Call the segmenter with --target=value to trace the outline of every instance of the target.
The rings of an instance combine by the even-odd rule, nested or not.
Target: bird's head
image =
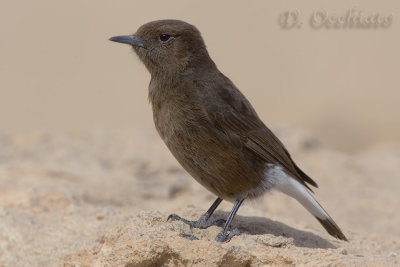
[[[110,38],[110,40],[131,45],[136,53],[152,75],[174,75],[187,69],[191,66],[198,65],[210,61],[204,42],[199,31],[192,25],[182,21],[176,20],[160,20],[147,23],[140,27],[135,34],[131,35],[117,36]]]

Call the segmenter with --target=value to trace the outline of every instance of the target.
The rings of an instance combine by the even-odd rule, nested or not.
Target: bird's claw
[[[240,234],[247,231],[247,229],[239,226],[231,231],[229,232],[231,233],[227,234],[223,231],[222,231],[216,236],[215,241],[220,242],[225,242],[229,241],[232,237]]]
[[[190,240],[199,240],[199,238],[191,234],[181,234],[181,236]]]
[[[176,214],[171,214],[167,217],[167,221],[172,220],[181,220],[184,218],[182,218]]]

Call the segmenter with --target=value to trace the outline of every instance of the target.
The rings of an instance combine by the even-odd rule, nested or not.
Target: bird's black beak
[[[110,38],[109,40],[112,41],[122,43],[129,44],[133,46],[142,47],[144,48],[145,47],[143,41],[134,35],[124,35],[122,36],[115,36]]]

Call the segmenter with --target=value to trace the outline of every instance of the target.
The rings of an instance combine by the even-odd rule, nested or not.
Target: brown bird
[[[177,20],[160,20],[147,23],[140,27],[134,35],[116,36],[109,40],[131,45],[150,73],[149,98],[152,105],[154,122],[159,134],[173,155],[186,171],[202,185],[218,197],[207,212],[196,221],[189,221],[173,213],[167,218],[181,220],[192,227],[205,228],[222,222],[208,220],[223,199],[236,202],[221,232],[217,235],[216,240],[222,242],[226,241],[243,230],[241,227],[228,232],[231,223],[243,200],[255,198],[271,190],[280,191],[296,199],[319,221],[329,234],[341,240],[348,240],[337,225],[311,194],[309,185],[317,187],[316,183],[297,166],[282,143],[259,118],[251,104],[233,83],[225,75],[220,72],[208,53],[200,33],[193,25]]]

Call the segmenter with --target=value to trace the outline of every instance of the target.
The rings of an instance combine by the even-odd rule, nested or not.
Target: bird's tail
[[[308,190],[296,180],[286,175],[285,179],[280,179],[280,182],[275,185],[275,189],[284,193],[294,198],[302,204],[310,213],[316,217],[316,218],[326,230],[328,233],[338,239],[348,241],[346,237],[337,225],[329,215],[316,200]]]

